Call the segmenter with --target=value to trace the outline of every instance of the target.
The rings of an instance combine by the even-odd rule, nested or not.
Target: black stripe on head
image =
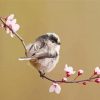
[[[50,35],[49,38],[52,42],[60,45],[59,41],[58,43],[58,38],[53,35]]]
[[[45,40],[49,40],[48,39],[51,41],[53,42],[51,43],[55,43],[59,45],[62,43],[58,42],[58,38],[53,35],[46,35],[48,34],[40,36],[37,40],[40,40],[41,42]]]

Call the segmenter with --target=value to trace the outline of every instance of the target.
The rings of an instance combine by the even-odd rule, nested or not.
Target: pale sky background
[[[60,36],[61,40],[61,45],[60,58],[59,62],[56,67],[52,72],[47,75],[55,79],[61,79],[64,75],[65,74],[63,70],[66,63],[69,65],[74,66],[74,69],[77,70],[81,68],[85,71],[84,75],[80,78],[84,79],[88,77],[92,74],[94,69],[96,66],[100,66],[100,1],[98,0],[0,0],[0,16],[7,16],[12,13],[15,14],[15,18],[16,18],[21,27],[17,34],[19,34],[25,39],[26,43],[29,43],[35,40],[35,38],[39,36],[48,32],[54,32],[56,33]],[[65,84],[61,85],[62,88],[61,95],[51,94],[48,91],[49,87],[52,83],[46,80],[42,80],[37,72],[32,66],[27,63],[29,62],[22,62],[18,61],[18,57],[24,56],[24,50],[21,44],[17,38],[12,39],[10,36],[5,33],[5,31],[0,29],[0,85],[0,100],[99,100],[100,94],[100,84],[92,83],[89,84],[85,86],[77,84]]]

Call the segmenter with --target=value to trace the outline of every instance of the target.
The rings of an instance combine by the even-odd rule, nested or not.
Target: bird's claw
[[[42,73],[40,70],[39,72],[40,76],[43,80],[45,73]]]

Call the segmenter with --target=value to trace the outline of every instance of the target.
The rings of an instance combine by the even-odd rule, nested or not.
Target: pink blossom
[[[100,78],[98,78],[94,81],[97,83],[100,83]]]
[[[69,66],[66,64],[64,70],[66,73],[67,77],[72,76],[70,75],[75,74],[76,71],[74,71],[72,66],[67,67]]]
[[[94,71],[94,75],[100,75],[100,68],[98,67],[96,67]]]
[[[66,82],[68,80],[66,79],[68,78],[64,77],[63,76],[62,81]]]
[[[14,19],[14,14],[12,14],[6,18],[6,22],[5,22],[7,26],[5,26],[6,31],[8,34],[10,34],[11,37],[14,37],[14,33],[16,33],[19,29],[20,28],[20,25],[16,24],[16,19]],[[8,27],[7,27],[8,26]]]
[[[50,93],[55,92],[56,94],[60,94],[61,90],[61,88],[59,84],[55,83],[54,83],[50,86],[49,91]]]
[[[81,69],[79,70],[78,71],[78,76],[83,74],[85,72]]]

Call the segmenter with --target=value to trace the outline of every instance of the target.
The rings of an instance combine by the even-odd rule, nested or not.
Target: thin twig
[[[21,42],[25,50],[25,55],[27,51],[25,43],[22,37],[18,34],[12,30],[12,28],[7,25],[6,24],[4,20],[3,20],[1,16],[0,19],[1,21],[4,25],[5,26],[10,29],[10,30]]]
[[[79,76],[78,75],[73,79],[76,80]]]
[[[44,75],[40,76],[44,79],[44,78],[48,80],[49,81],[56,83],[79,83],[88,82],[86,81],[90,82],[90,81],[95,79],[100,78],[100,76],[96,76],[91,78],[80,80],[67,81],[59,80],[55,80],[48,77]]]

